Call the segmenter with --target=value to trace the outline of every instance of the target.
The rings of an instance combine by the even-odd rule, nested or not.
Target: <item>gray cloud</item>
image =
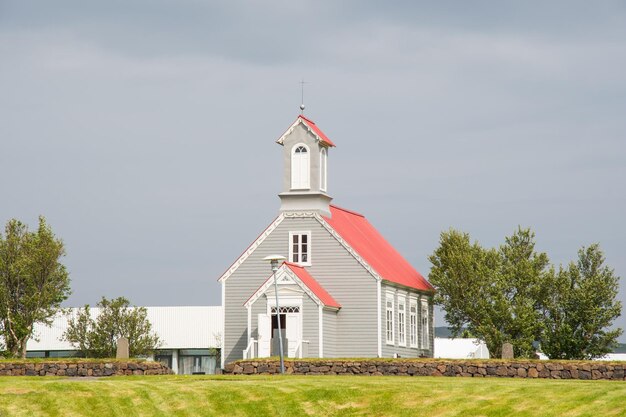
[[[277,213],[280,170],[279,148],[273,142],[294,119],[300,99],[299,80],[305,76],[307,112],[338,145],[330,156],[330,184],[336,203],[364,213],[425,276],[440,232],[450,227],[462,228],[486,245],[497,245],[520,224],[535,229],[539,245],[557,264],[573,260],[579,247],[599,240],[617,274],[626,275],[623,183],[626,178],[626,80],[626,10],[622,2],[476,2],[451,4],[424,2],[211,2],[195,1],[53,2],[5,1],[0,3],[0,152],[0,223],[14,216],[34,224],[38,214],[44,214],[67,245],[74,292],[68,304],[94,303],[102,295],[126,295],[139,304],[218,304],[220,292],[215,280]]]

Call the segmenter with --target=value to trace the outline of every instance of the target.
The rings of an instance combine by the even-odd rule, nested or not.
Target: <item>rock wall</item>
[[[34,362],[25,361],[21,362],[0,362],[0,376],[54,376],[87,377],[119,376],[128,375],[163,375],[171,373],[170,369],[166,366],[158,362],[132,361],[125,362],[119,361],[95,361],[91,362],[87,361],[50,361]]]
[[[399,359],[395,360],[309,360],[285,361],[285,372],[289,374],[306,375],[357,375],[378,376],[385,375],[408,376],[435,376],[480,377],[539,378],[596,380],[600,379],[611,380],[625,380],[626,363],[583,361],[563,361],[483,360],[436,360],[430,359],[408,360]],[[267,374],[279,374],[279,362],[275,360],[239,361],[225,365],[224,373],[238,375]]]

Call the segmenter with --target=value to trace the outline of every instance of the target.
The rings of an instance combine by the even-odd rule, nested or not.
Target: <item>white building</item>
[[[151,322],[153,329],[162,341],[153,359],[166,363],[176,374],[214,373],[218,366],[216,353],[221,347],[223,323],[223,308],[219,306],[178,306],[174,307],[147,307],[147,318]],[[76,355],[76,350],[69,342],[62,340],[63,333],[68,329],[68,316],[63,314],[56,314],[50,327],[38,323],[35,327],[33,337],[27,344],[27,357],[69,357]],[[91,308],[92,317],[96,317],[99,312],[99,308]],[[75,314],[78,309],[73,307],[69,314]]]
[[[434,358],[457,359],[489,359],[490,355],[485,343],[479,339],[467,338],[434,338]]]

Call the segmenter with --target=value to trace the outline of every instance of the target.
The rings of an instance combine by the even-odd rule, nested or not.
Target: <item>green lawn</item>
[[[324,376],[259,376],[249,377],[215,376],[152,376],[148,377],[120,377],[89,379],[40,378],[36,377],[0,377],[0,416],[230,416],[511,416],[626,416],[626,382],[600,381],[507,379],[485,378]]]

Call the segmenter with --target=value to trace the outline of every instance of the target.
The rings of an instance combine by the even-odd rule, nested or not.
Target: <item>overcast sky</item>
[[[305,79],[306,112],[338,146],[329,154],[329,190],[336,204],[363,213],[425,277],[429,271],[428,255],[436,248],[440,232],[451,227],[466,231],[485,246],[498,245],[520,225],[534,229],[538,246],[556,265],[574,259],[580,246],[600,242],[610,266],[623,278],[620,299],[626,302],[626,4],[622,1],[488,1],[458,2],[122,0],[101,2],[0,0],[0,224],[16,217],[36,228],[37,215],[44,215],[66,245],[73,292],[66,305],[95,304],[101,296],[125,296],[138,305],[218,305],[221,301],[217,279],[278,213],[281,181],[281,147],[274,142],[299,114],[301,78]]]

